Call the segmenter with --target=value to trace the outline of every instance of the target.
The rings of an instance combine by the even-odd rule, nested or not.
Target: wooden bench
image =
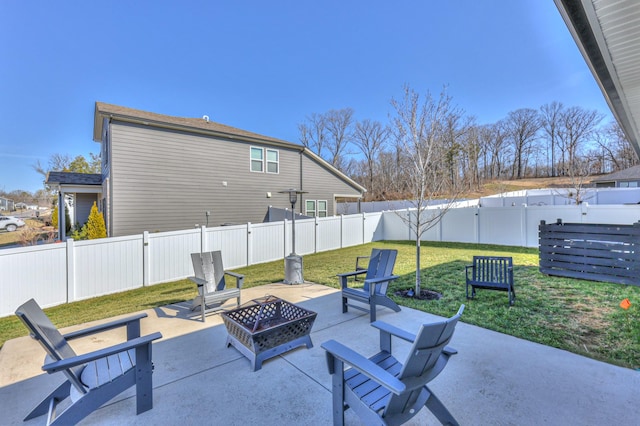
[[[474,298],[477,288],[504,291],[508,291],[509,303],[512,306],[515,302],[516,295],[513,282],[513,265],[511,257],[486,256],[474,256],[472,265],[467,265],[465,269],[466,275],[466,295],[467,299]],[[469,287],[471,287],[471,296],[469,293]]]

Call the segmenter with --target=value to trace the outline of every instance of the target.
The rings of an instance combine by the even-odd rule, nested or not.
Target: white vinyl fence
[[[11,315],[17,306],[33,296],[44,307],[186,278],[193,273],[189,253],[201,251],[222,250],[224,266],[229,269],[282,259],[291,252],[291,221],[194,229],[83,241],[70,240],[55,244],[0,250],[0,317]],[[640,205],[601,205],[591,206],[585,203],[579,206],[469,207],[449,210],[439,223],[423,235],[423,240],[494,244],[533,247],[538,247],[538,226],[541,220],[586,223],[631,224],[640,220]],[[409,209],[394,212],[370,213],[300,220],[296,220],[296,253],[303,255],[383,240],[416,240],[406,222],[410,218],[415,219],[415,212]]]

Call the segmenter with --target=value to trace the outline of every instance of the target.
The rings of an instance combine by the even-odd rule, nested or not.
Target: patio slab
[[[164,337],[153,344],[154,376],[154,408],[136,417],[134,391],[130,389],[85,419],[81,424],[214,424],[243,425],[252,423],[266,425],[331,425],[331,381],[321,343],[330,339],[337,340],[364,354],[377,352],[378,331],[369,326],[368,316],[361,312],[342,314],[339,290],[315,284],[292,285],[274,284],[242,290],[243,302],[268,295],[277,296],[318,313],[311,335],[314,347],[310,349],[299,348],[264,362],[261,370],[252,373],[249,361],[236,350],[225,346],[226,330],[219,315],[209,315],[205,324],[190,314],[187,303],[147,310],[148,317],[142,321],[143,333],[161,331]],[[462,425],[637,424],[640,414],[637,396],[640,389],[640,373],[463,323],[458,324],[451,345],[460,351],[430,386]],[[46,393],[63,380],[62,375],[48,375],[40,372],[44,353],[38,344],[27,337],[7,341],[0,353],[0,423],[34,425],[46,423],[44,416],[24,423],[22,419]],[[377,318],[415,332],[421,323],[439,319],[432,315],[407,308],[398,313],[380,307]],[[72,344],[79,352],[92,350],[121,340],[125,334],[112,332]],[[423,409],[409,424],[438,424],[437,420]],[[394,346],[400,353],[408,351],[408,344],[394,340]],[[359,425],[359,420],[348,410],[346,424]],[[65,332],[87,326],[92,324],[67,328]]]

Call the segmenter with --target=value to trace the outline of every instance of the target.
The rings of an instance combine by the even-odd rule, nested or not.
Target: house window
[[[266,169],[267,173],[272,173],[277,174],[279,171],[279,151],[271,149],[266,149],[266,153],[267,167]]]
[[[316,215],[316,201],[314,200],[307,200],[306,202],[305,215],[311,217],[317,216]]]
[[[327,217],[327,201],[325,200],[318,200],[317,203],[317,216],[320,217]]]
[[[312,217],[327,217],[327,200],[306,200],[305,209],[305,215]]]
[[[263,164],[264,158],[263,149],[261,148],[251,147],[251,172],[264,172],[264,162]]]

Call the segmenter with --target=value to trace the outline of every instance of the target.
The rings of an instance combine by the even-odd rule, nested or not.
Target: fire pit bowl
[[[233,346],[251,361],[253,371],[260,370],[263,361],[281,354],[299,346],[306,345],[307,349],[314,346],[309,335],[317,314],[274,296],[269,296],[253,300],[244,304],[240,307],[221,314],[228,333],[226,347]]]

